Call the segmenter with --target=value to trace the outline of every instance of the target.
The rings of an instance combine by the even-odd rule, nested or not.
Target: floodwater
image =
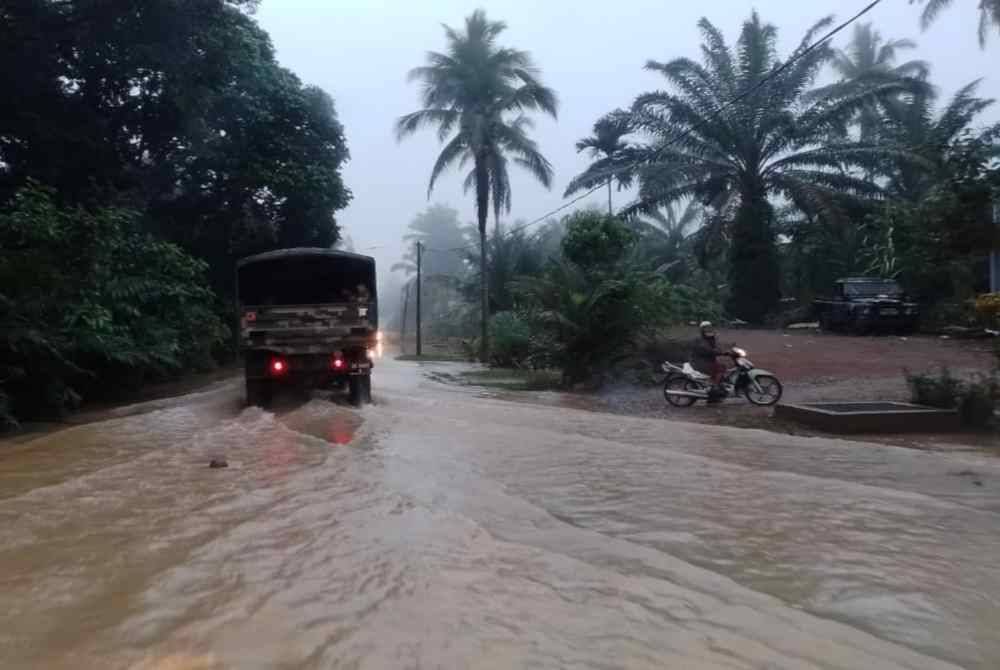
[[[375,377],[376,405],[359,412],[324,399],[284,400],[273,413],[241,407],[236,383],[158,406],[154,411],[72,428],[20,444],[0,444],[0,668],[97,668],[475,668],[892,669],[999,668],[1000,655],[1000,461],[981,453],[940,453],[599,414],[553,406],[506,402],[427,381],[416,366],[386,362]],[[227,458],[228,469],[208,469],[212,458]]]

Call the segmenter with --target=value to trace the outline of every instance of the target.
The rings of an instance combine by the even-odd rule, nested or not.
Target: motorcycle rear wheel
[[[772,406],[781,400],[783,392],[783,388],[780,382],[776,377],[769,375],[760,375],[747,386],[744,391],[746,398],[753,404],[759,406]],[[755,386],[761,387],[759,392]]]
[[[697,398],[682,396],[669,395],[668,391],[686,391],[690,392],[703,391],[704,389],[701,385],[692,380],[682,376],[673,376],[667,378],[664,384],[664,395],[667,402],[675,407],[684,408],[692,406],[697,400]]]

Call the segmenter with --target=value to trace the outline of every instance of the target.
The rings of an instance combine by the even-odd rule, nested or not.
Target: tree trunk
[[[612,201],[612,186],[613,178],[609,178],[608,183],[608,209],[609,217],[614,216]]]
[[[475,168],[476,176],[476,199],[478,224],[480,240],[480,271],[481,293],[481,319],[479,357],[482,363],[487,363],[489,355],[489,334],[488,330],[489,312],[489,289],[488,284],[486,230],[488,215],[489,182],[488,175],[485,165],[485,157],[477,156]]]
[[[758,182],[748,182],[741,187],[741,202],[734,221],[729,271],[730,295],[727,304],[729,314],[753,324],[759,324],[779,307],[781,278],[775,242],[774,223],[774,211],[767,198],[766,189]]]

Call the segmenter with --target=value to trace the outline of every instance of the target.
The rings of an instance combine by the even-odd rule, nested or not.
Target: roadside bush
[[[973,427],[983,427],[989,424],[993,418],[995,409],[1000,398],[1000,382],[996,375],[992,377],[981,375],[964,385],[959,401],[959,413],[964,424]]]
[[[672,284],[670,288],[670,319],[677,323],[698,322],[706,320],[714,322],[721,322],[723,315],[722,303],[712,292],[699,287],[677,284]]]
[[[972,427],[984,427],[992,421],[995,409],[1000,399],[1000,376],[996,371],[991,375],[978,375],[971,379],[964,380],[954,377],[947,368],[942,368],[938,373],[906,374],[906,379],[911,391],[911,399],[913,403],[946,409],[957,409],[964,425]]]
[[[948,368],[942,368],[938,373],[931,372],[912,374],[908,371],[905,373],[907,382],[911,392],[911,401],[917,404],[944,409],[954,409],[957,405],[962,389],[962,381],[952,375]]]
[[[129,381],[138,382],[210,363],[212,349],[224,340],[228,332],[217,315],[215,297],[205,282],[206,264],[187,255],[175,245],[153,239],[140,230],[135,213],[109,207],[93,211],[57,206],[52,192],[33,183],[19,192],[0,216],[0,338],[0,383],[6,406],[0,403],[0,420],[64,411],[77,405],[82,397]]]
[[[569,217],[562,244],[563,258],[549,262],[540,276],[523,279],[512,285],[532,334],[532,363],[534,367],[555,367],[562,371],[564,384],[599,383],[616,364],[634,355],[639,339],[669,322],[673,312],[673,288],[659,273],[638,269],[628,259],[636,238],[619,220],[593,211],[585,211]]]
[[[995,328],[1000,327],[1000,293],[989,293],[980,295],[975,300],[974,307],[976,315],[983,327],[990,328]]]
[[[490,364],[497,367],[510,367],[515,368],[522,367],[532,352],[531,328],[527,321],[514,312],[501,312],[492,316],[490,324],[491,357]]]

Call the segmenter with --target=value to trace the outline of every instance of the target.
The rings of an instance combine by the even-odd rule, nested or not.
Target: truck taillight
[[[274,376],[280,376],[286,373],[288,368],[287,362],[279,358],[273,358],[269,364],[269,371]]]
[[[331,368],[335,370],[340,370],[344,369],[345,365],[345,361],[341,353],[337,351],[331,358]]]

